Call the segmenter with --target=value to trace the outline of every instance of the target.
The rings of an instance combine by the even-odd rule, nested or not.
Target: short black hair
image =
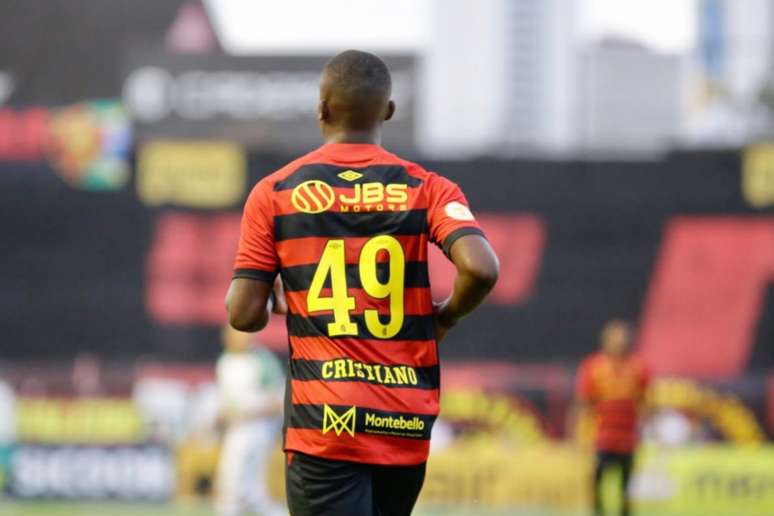
[[[388,100],[391,94],[392,82],[389,69],[382,59],[375,55],[367,52],[356,50],[347,50],[336,55],[325,65],[324,74],[336,95],[347,99],[354,104],[358,104],[362,102],[372,102],[379,99]]]

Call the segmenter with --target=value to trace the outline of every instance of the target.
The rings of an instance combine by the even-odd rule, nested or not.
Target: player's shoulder
[[[248,209],[252,209],[257,206],[264,206],[268,203],[271,203],[272,194],[276,185],[287,178],[306,164],[314,160],[317,150],[315,150],[293,160],[277,170],[265,176],[254,184],[247,198],[247,205]]]
[[[275,184],[282,182],[305,165],[313,161],[318,153],[317,149],[308,153],[293,160],[277,170],[267,175],[257,182],[254,188],[268,188],[269,190],[273,189]]]
[[[385,151],[385,156],[388,160],[392,160],[396,164],[402,166],[410,176],[420,180],[426,186],[432,189],[437,188],[455,188],[458,186],[453,181],[437,172],[430,170],[421,164],[410,160],[405,159],[391,152]]]
[[[589,369],[594,368],[599,366],[599,364],[605,360],[605,356],[601,353],[596,351],[583,358],[580,364],[580,369]]]

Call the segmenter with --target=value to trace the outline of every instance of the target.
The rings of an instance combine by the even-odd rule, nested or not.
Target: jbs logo
[[[291,195],[291,201],[294,207],[298,210],[305,213],[314,214],[321,213],[329,209],[333,204],[335,200],[335,193],[331,186],[320,180],[310,180],[302,183],[295,187]]]
[[[391,211],[406,209],[405,203],[408,201],[408,186],[405,184],[385,184],[373,182],[372,183],[358,184],[353,187],[351,195],[340,194],[339,198],[341,205],[341,211],[382,211],[386,210]]]
[[[396,183],[384,184],[376,182],[355,185],[345,193],[339,193],[338,198],[339,203],[338,210],[342,212],[402,211],[407,209],[408,196],[408,185]],[[291,202],[296,209],[304,213],[315,214],[324,212],[332,208],[337,198],[333,188],[322,180],[308,180],[295,187],[291,194]]]

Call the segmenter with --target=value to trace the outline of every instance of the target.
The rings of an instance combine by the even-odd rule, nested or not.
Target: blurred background
[[[574,379],[579,361],[597,348],[600,327],[613,316],[637,323],[635,348],[655,374],[633,487],[638,514],[760,516],[774,514],[774,155],[774,2],[767,0],[285,0],[281,2],[225,0],[6,0],[0,3],[0,442],[0,516],[209,514],[220,440],[212,422],[218,407],[214,376],[242,204],[254,182],[320,143],[315,115],[318,73],[329,56],[351,47],[378,52],[392,68],[397,115],[386,127],[384,145],[460,183],[502,261],[501,280],[485,305],[451,333],[443,345],[443,407],[418,514],[586,514],[591,458],[587,428],[572,417]],[[435,295],[440,298],[451,289],[451,267],[438,251],[430,257]],[[285,322],[277,318],[256,340],[286,359]],[[271,495],[282,501],[282,457],[277,448],[267,468]]]

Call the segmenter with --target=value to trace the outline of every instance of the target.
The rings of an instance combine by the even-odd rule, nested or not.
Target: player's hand
[[[284,315],[288,313],[288,309],[287,302],[281,277],[278,274],[274,283],[273,289],[274,297],[274,304],[272,309],[272,313],[277,314]]]
[[[433,301],[433,317],[437,342],[441,342],[445,337],[448,331],[453,327],[455,323],[449,320],[446,311],[449,299],[439,302]]]

